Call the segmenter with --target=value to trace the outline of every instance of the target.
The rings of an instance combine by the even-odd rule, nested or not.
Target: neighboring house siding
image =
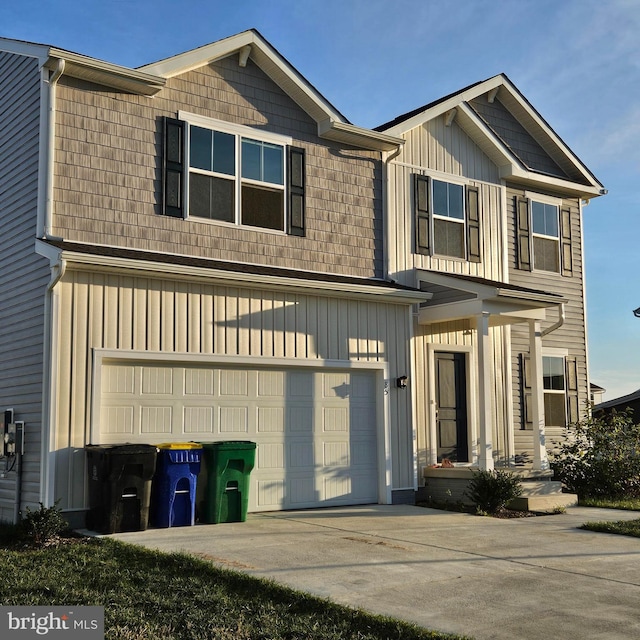
[[[0,410],[12,407],[15,411],[15,419],[25,421],[25,453],[23,464],[22,506],[35,506],[40,499],[41,405],[43,378],[44,298],[49,271],[47,263],[34,252],[37,217],[37,203],[40,109],[40,76],[37,60],[30,57],[0,52],[0,158],[0,302]],[[7,479],[0,480],[0,520],[13,519],[14,487],[15,473],[10,473]]]
[[[315,360],[321,368],[328,362],[371,362],[387,364],[391,380],[408,373],[409,314],[406,306],[264,290],[249,286],[220,286],[205,282],[187,282],[168,278],[137,277],[68,269],[64,279],[58,284],[61,314],[60,320],[59,399],[54,448],[57,452],[55,496],[62,498],[61,508],[81,509],[87,506],[86,487],[70,479],[85,477],[85,457],[83,448],[90,438],[93,378],[92,361],[93,349],[117,349],[130,356],[132,351],[160,353],[170,361],[193,355],[209,355],[213,364],[218,357],[232,356],[237,366],[255,366],[258,357],[262,368],[285,359],[293,367],[299,359]],[[394,488],[413,487],[412,434],[409,427],[410,396],[402,391],[389,388],[390,449],[394,460],[392,481]]]
[[[486,94],[471,101],[471,105],[481,117],[518,157],[524,161],[527,166],[533,169],[566,179],[566,175],[562,170],[550,157],[533,137],[504,106],[499,99],[495,99],[493,103],[489,103]]]
[[[583,263],[581,250],[582,222],[578,200],[563,200],[563,206],[569,206],[571,213],[571,225],[572,261],[573,275],[569,277],[554,273],[539,271],[527,271],[518,269],[515,248],[515,197],[524,195],[524,191],[516,188],[507,188],[507,214],[509,242],[509,281],[513,284],[537,289],[561,295],[568,300],[565,309],[566,317],[564,325],[544,338],[542,342],[543,349],[566,349],[569,357],[576,358],[578,389],[578,408],[581,417],[589,398],[587,379],[586,356],[585,313],[583,294]],[[512,349],[512,361],[514,397],[515,455],[528,454],[530,450],[531,431],[521,429],[522,423],[521,375],[520,371],[519,354],[529,351],[528,325],[522,324],[511,327]],[[546,435],[550,450],[562,435],[562,429],[548,427]],[[554,310],[549,310],[545,321],[541,323],[543,330],[557,321],[558,317]]]
[[[366,277],[380,277],[383,273],[380,153],[340,147],[317,137],[317,125],[274,83],[250,61],[245,69],[238,66],[237,56],[233,56],[168,80],[166,88],[152,99],[113,92],[63,76],[59,84],[56,182],[54,232],[68,240],[235,261]],[[161,216],[161,137],[163,116],[176,117],[179,110],[292,137],[295,145],[306,149],[306,237],[297,237],[193,219],[184,220]]]
[[[444,124],[445,118],[441,116],[405,134],[406,143],[400,155],[391,162],[389,181],[390,214],[392,219],[388,232],[390,274],[404,284],[415,285],[415,276],[413,269],[417,268],[484,277],[500,281],[503,275],[502,250],[504,243],[503,199],[497,168],[475,143],[454,123],[448,127]],[[429,256],[417,254],[415,243],[415,223],[413,181],[415,174],[434,175],[446,181],[446,175],[465,179],[470,186],[479,187],[481,227],[480,236],[482,258],[478,263],[438,256]]]

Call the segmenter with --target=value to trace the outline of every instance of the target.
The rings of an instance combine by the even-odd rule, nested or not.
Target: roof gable
[[[398,117],[374,129],[396,136],[400,136],[430,120],[446,114],[448,122],[456,122],[492,160],[500,169],[501,177],[530,187],[546,186],[560,193],[586,198],[594,197],[605,193],[603,186],[525,98],[505,74],[501,74],[472,85]]]
[[[138,68],[138,72],[157,76],[167,79],[231,56],[237,56],[239,66],[244,68],[249,58],[286,93],[317,123],[319,136],[333,141],[364,148],[383,151],[397,149],[404,141],[388,134],[354,126],[323,96],[269,43],[256,30],[252,29],[187,52]]]

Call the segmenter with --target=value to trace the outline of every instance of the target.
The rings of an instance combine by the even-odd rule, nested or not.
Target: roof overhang
[[[397,137],[405,136],[409,131],[445,114],[450,122],[454,120],[461,128],[499,168],[501,178],[525,187],[551,189],[561,195],[589,199],[607,193],[603,186],[503,73],[461,91],[418,111],[410,117],[384,129],[385,133]],[[474,110],[468,103],[485,93],[497,97],[564,172],[575,179],[565,179],[541,173],[524,165]]]
[[[417,270],[417,280],[422,290],[432,294],[431,300],[421,304],[418,314],[418,324],[426,324],[462,320],[469,320],[473,324],[479,316],[488,315],[490,326],[498,326],[523,322],[530,320],[545,320],[547,309],[558,307],[568,301],[561,296],[545,292],[469,276],[454,275],[424,270]]]
[[[49,48],[49,58],[44,66],[49,69],[54,69],[60,59],[65,61],[64,75],[87,81],[96,84],[125,92],[139,95],[152,96],[158,93],[166,84],[166,79],[153,74],[143,72],[113,64],[55,48]]]
[[[273,47],[256,30],[249,30],[233,36],[152,64],[139,67],[139,71],[168,79],[234,55],[238,55],[238,64],[244,66],[249,58],[266,74],[317,123],[319,137],[361,148],[379,151],[386,151],[398,148],[404,141],[391,135],[354,126],[328,101]]]
[[[108,247],[51,241],[36,240],[36,252],[49,260],[51,267],[64,263],[65,270],[86,270],[161,278],[204,282],[225,286],[243,286],[273,290],[286,290],[290,292],[350,298],[409,305],[426,301],[432,296],[428,293],[405,287],[397,286],[389,282],[363,278],[351,278],[338,275],[286,270],[256,265],[239,265],[235,263],[193,258],[185,256],[160,254]]]

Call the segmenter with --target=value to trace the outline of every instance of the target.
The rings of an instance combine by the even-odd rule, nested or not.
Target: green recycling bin
[[[256,443],[247,441],[223,441],[212,443],[202,443],[204,460],[206,471],[206,484],[200,517],[201,522],[212,524],[231,522],[242,522],[246,520],[248,506],[250,473],[255,463],[255,457]]]

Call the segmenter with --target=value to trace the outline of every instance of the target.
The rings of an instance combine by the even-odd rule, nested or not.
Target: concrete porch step
[[[514,499],[507,505],[509,509],[520,511],[536,511],[541,512],[554,511],[555,509],[578,505],[578,496],[574,494],[564,493],[553,493],[555,494],[525,496],[524,495]]]
[[[543,495],[556,494],[562,493],[562,486],[561,482],[548,480],[546,481],[535,481],[528,480],[521,482],[521,484],[523,497],[531,497]]]

